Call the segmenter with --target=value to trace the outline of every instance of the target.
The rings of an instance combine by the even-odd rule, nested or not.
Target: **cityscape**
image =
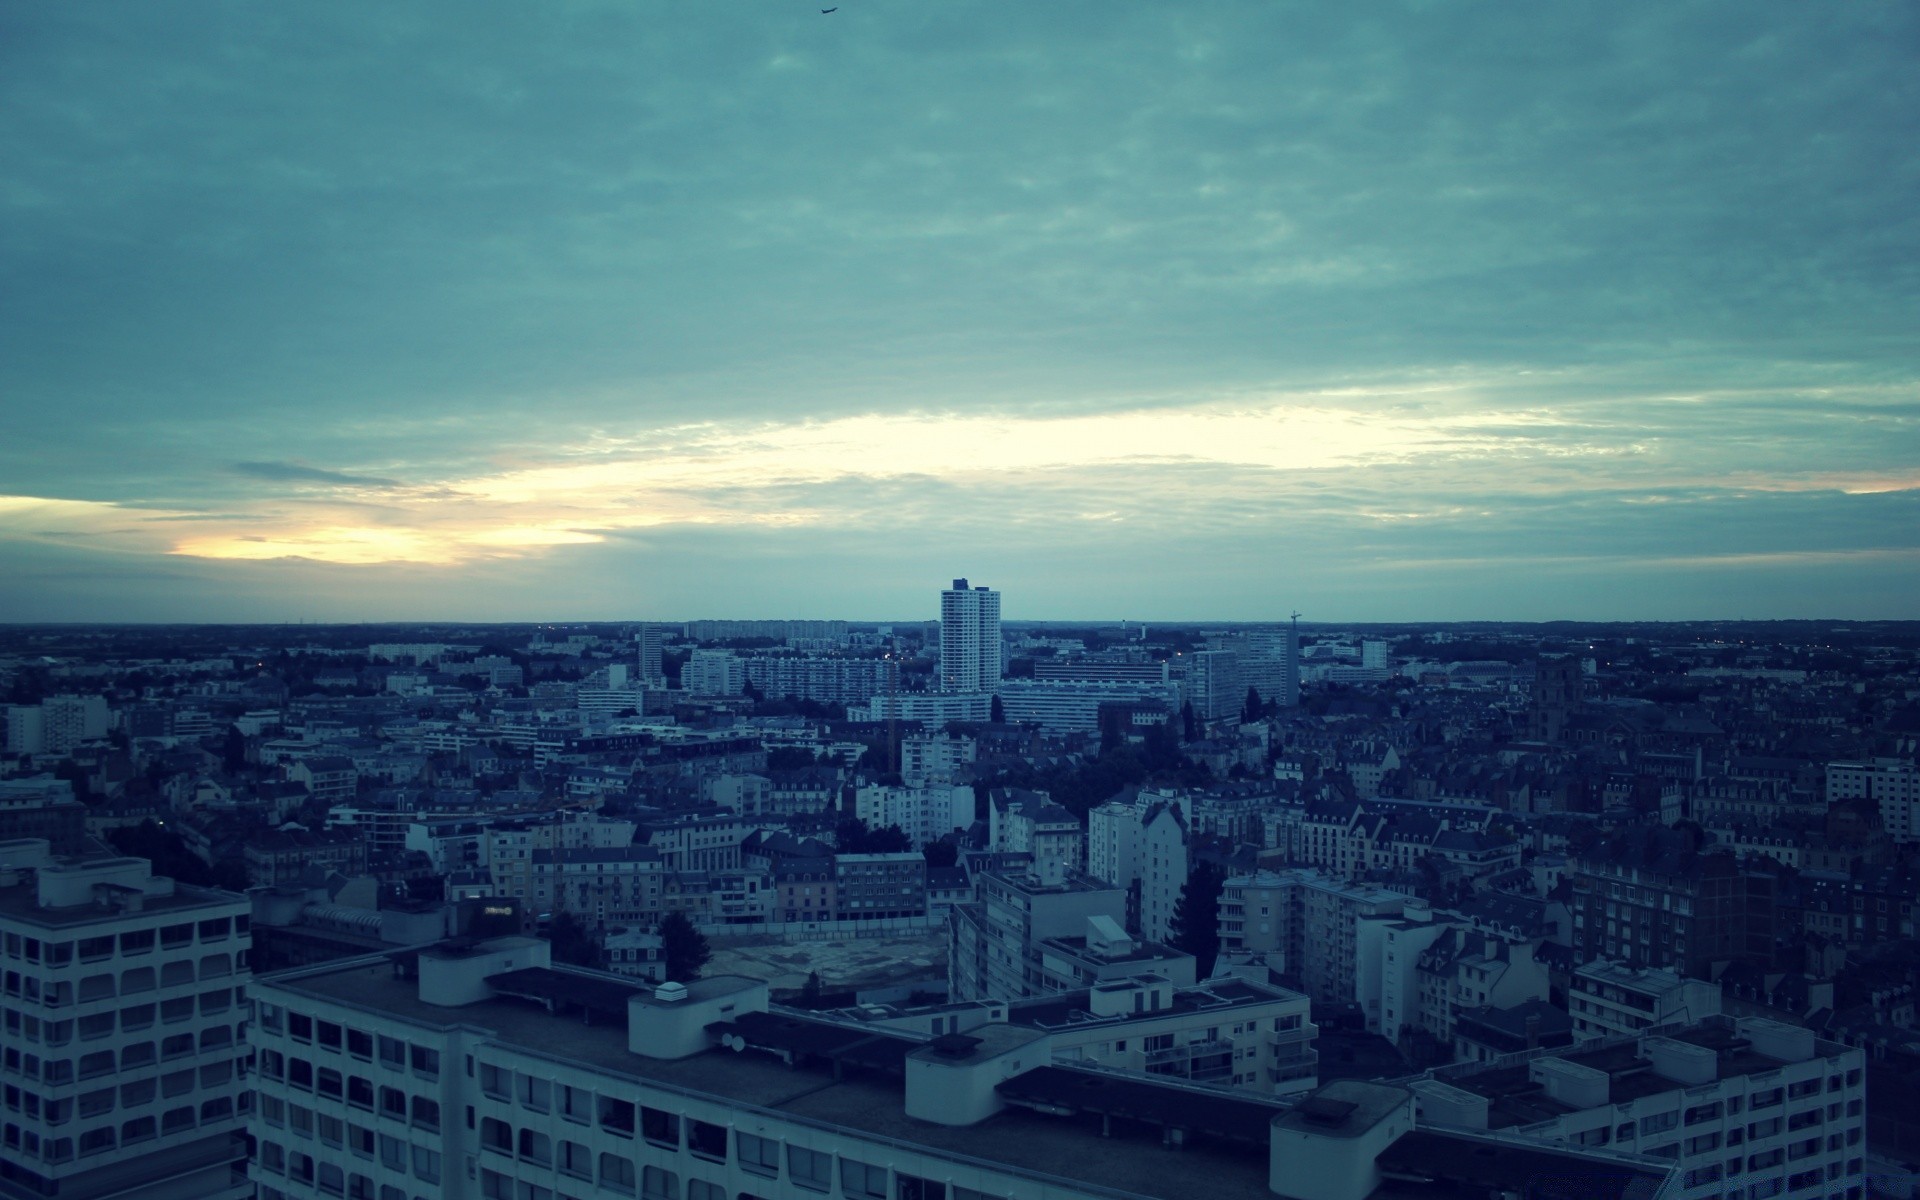
[[[1020,622],[1021,597],[956,577],[910,622],[710,619],[577,625],[14,626],[0,631],[7,745],[0,787],[0,920],[5,956],[5,1184],[27,1195],[320,1195],[1020,1197],[1196,1194],[1335,1198],[1392,1195],[1847,1196],[1899,1183],[1920,1148],[1920,940],[1920,622],[1355,626]]]
[[[1914,1200],[1920,1170],[1920,12],[1910,2],[1632,0],[1601,6],[1211,0],[1203,5],[768,0],[696,5],[61,0],[0,11],[0,1200]]]

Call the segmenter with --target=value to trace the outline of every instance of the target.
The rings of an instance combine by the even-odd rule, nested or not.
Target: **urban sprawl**
[[[1003,621],[1000,592],[955,578],[924,621],[712,620],[555,625],[0,627],[0,970],[0,1198],[347,1200],[744,1200],[827,1195],[863,1200],[1031,1200],[1085,1197],[1369,1197],[1844,1198],[1908,1195],[1919,1150],[1920,624],[1839,622],[1378,626]]]

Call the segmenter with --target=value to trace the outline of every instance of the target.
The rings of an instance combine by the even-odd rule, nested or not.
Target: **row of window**
[[[246,1111],[246,1096],[216,1097],[196,1105],[183,1105],[158,1114],[145,1114],[117,1123],[109,1123],[82,1131],[76,1136],[43,1137],[39,1131],[10,1121],[0,1128],[0,1146],[12,1156],[40,1159],[50,1163],[63,1163],[143,1143],[155,1139],[190,1132],[206,1124],[232,1120]]]
[[[172,997],[156,1005],[151,1002],[127,1006],[119,1010],[94,1013],[80,1018],[41,1018],[33,1013],[11,1008],[4,1009],[3,1027],[9,1041],[61,1046],[70,1042],[77,1034],[83,1040],[108,1036],[116,1030],[135,1031],[151,1026],[155,1020],[170,1024],[201,1016],[215,1016],[226,1012],[244,998],[244,989],[220,988],[194,995]]]
[[[625,1196],[637,1193],[647,1200],[679,1200],[679,1183],[674,1173],[658,1167],[640,1167],[626,1155],[608,1152],[595,1153],[585,1144],[524,1127],[516,1129],[504,1120],[487,1116],[478,1123],[481,1150],[553,1170]],[[673,1150],[684,1148],[695,1157],[722,1164],[728,1160],[729,1128],[680,1114],[603,1096],[598,1098],[601,1128],[628,1137],[636,1131],[650,1144]],[[788,1182],[801,1189],[829,1191],[837,1159],[834,1155],[739,1131],[730,1131],[740,1170],[778,1179],[784,1156]],[[853,1200],[884,1200],[888,1195],[889,1169],[839,1156],[838,1164],[842,1193]],[[902,1174],[900,1194],[933,1200],[946,1194],[946,1185]],[[506,1100],[514,1072],[482,1065],[482,1085],[493,1097]],[[954,1188],[954,1200],[996,1200],[968,1189]],[[547,1081],[519,1075],[520,1082],[547,1085]],[[551,1104],[554,1092],[546,1092],[538,1102]],[[585,1094],[561,1084],[556,1091]],[[704,1193],[693,1190],[691,1180],[688,1200]],[[715,1188],[711,1195],[724,1198],[716,1185],[700,1185]]]
[[[104,1049],[83,1054],[77,1060],[70,1058],[45,1059],[9,1044],[0,1053],[0,1070],[53,1085],[61,1085],[122,1071],[140,1070],[190,1055],[230,1049],[244,1042],[244,1024],[204,1027],[197,1034],[185,1032],[165,1037],[158,1042],[147,1041],[125,1045],[118,1050]]]
[[[118,934],[104,934],[72,941],[48,941],[15,932],[5,933],[0,952],[6,959],[53,967],[63,967],[73,963],[102,961],[115,956],[128,957],[152,952],[156,947],[162,950],[176,950],[195,944],[196,934],[201,945],[249,934],[251,918],[245,914],[124,931]]]
[[[152,966],[130,968],[117,974],[111,972],[88,975],[76,981],[68,979],[45,980],[35,974],[11,970],[0,973],[0,992],[33,1003],[56,1007],[148,992],[156,989],[190,985],[200,981],[229,977],[247,969],[247,951],[234,955],[223,953],[203,956],[197,961],[183,958],[161,964],[158,970]]]
[[[259,1026],[263,1033],[284,1035],[294,1042],[368,1062],[377,1060],[382,1066],[395,1071],[411,1069],[414,1074],[427,1080],[438,1080],[441,1068],[440,1052],[434,1048],[410,1044],[399,1039],[321,1019],[263,1002],[256,1006]]]
[[[294,1135],[351,1153],[369,1161],[377,1160],[388,1172],[409,1173],[417,1180],[432,1185],[442,1181],[443,1162],[441,1152],[292,1104],[271,1111],[284,1118],[284,1125]],[[297,1144],[261,1140],[258,1153],[259,1160],[268,1169],[284,1174],[288,1150],[298,1151]],[[272,1125],[283,1126],[283,1120],[267,1116],[271,1108],[263,1101],[260,1110]]]
[[[83,1119],[113,1111],[117,1103],[120,1108],[135,1108],[161,1099],[182,1096],[199,1089],[223,1088],[245,1075],[237,1065],[245,1060],[233,1059],[204,1064],[197,1071],[190,1068],[158,1077],[139,1078],[72,1096],[43,1096],[37,1092],[9,1084],[3,1090],[5,1109],[55,1127],[72,1120],[76,1114]]]
[[[263,1049],[258,1052],[257,1061],[260,1076],[329,1099],[343,1101],[350,1106],[436,1132],[440,1127],[441,1112],[439,1101],[423,1095],[411,1095],[399,1088],[376,1083],[366,1076],[348,1075],[335,1068],[317,1065],[311,1060],[297,1057],[289,1058],[277,1050]]]

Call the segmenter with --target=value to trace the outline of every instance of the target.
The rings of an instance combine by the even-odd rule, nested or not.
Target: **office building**
[[[241,1199],[253,1190],[244,1175],[248,1051],[245,1041],[251,906],[245,897],[155,877],[147,860],[130,858],[52,858],[44,840],[0,843],[0,924],[5,984],[0,1006],[4,1112],[0,1112],[0,1197],[114,1197],[118,1200]]]
[[[963,693],[992,693],[998,690],[1002,673],[1002,647],[1000,623],[1000,594],[984,586],[969,588],[967,579],[953,579],[953,587],[942,592],[940,635],[940,686],[943,691]]]

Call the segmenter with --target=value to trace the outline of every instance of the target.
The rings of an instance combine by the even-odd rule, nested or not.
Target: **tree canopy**
[[[1172,947],[1194,956],[1196,960],[1196,978],[1203,980],[1211,976],[1220,949],[1219,908],[1225,877],[1225,871],[1217,864],[1202,861],[1194,865],[1176,900],[1170,923]]]
[[[699,978],[700,972],[711,957],[711,948],[707,939],[682,912],[675,911],[667,914],[659,926],[667,978],[671,982],[690,982]]]

